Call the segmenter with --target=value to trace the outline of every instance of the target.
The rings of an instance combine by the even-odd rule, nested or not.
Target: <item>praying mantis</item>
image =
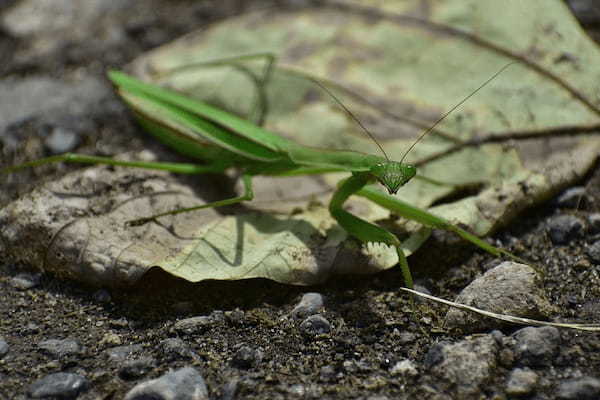
[[[413,280],[400,239],[389,230],[362,219],[344,209],[344,203],[353,195],[361,196],[391,211],[398,216],[415,221],[425,226],[450,231],[490,253],[496,256],[516,257],[504,250],[496,247],[442,218],[392,196],[417,175],[416,167],[402,162],[410,150],[441,120],[509,66],[507,64],[443,116],[420,136],[406,151],[400,161],[390,160],[371,134],[365,130],[381,149],[384,157],[352,151],[320,149],[302,145],[267,130],[247,120],[200,101],[192,99],[174,91],[149,84],[118,71],[111,71],[107,74],[120,96],[133,111],[141,125],[152,135],[178,152],[203,160],[204,164],[125,161],[102,157],[70,153],[45,158],[2,169],[0,173],[9,173],[22,169],[57,162],[101,164],[148,169],[157,169],[184,174],[219,173],[233,167],[240,169],[244,192],[238,196],[197,206],[169,211],[129,222],[130,225],[141,225],[164,216],[208,208],[225,206],[252,200],[254,196],[252,180],[256,175],[277,176],[281,177],[334,172],[347,172],[351,175],[339,183],[331,198],[328,208],[331,215],[348,234],[363,243],[381,243],[395,248],[405,283],[408,288],[414,288]],[[371,185],[377,182],[384,186],[388,193],[383,193]],[[333,98],[356,120],[354,116],[332,94]],[[324,84],[317,82],[318,86],[331,94]]]

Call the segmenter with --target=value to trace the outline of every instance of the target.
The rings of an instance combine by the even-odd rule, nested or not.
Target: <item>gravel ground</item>
[[[447,309],[429,302],[411,301],[396,290],[402,274],[396,269],[370,277],[344,277],[321,286],[309,288],[290,287],[263,280],[190,284],[153,269],[132,289],[117,291],[88,287],[6,262],[0,253],[0,399],[48,398],[121,399],[345,398],[379,400],[401,398],[470,398],[600,399],[600,342],[596,334],[549,328],[481,325],[480,334],[466,335],[443,325]],[[151,145],[132,124],[126,111],[108,90],[102,76],[106,67],[119,67],[143,51],[173,39],[211,21],[273,3],[232,1],[214,3],[190,1],[130,0],[120,2],[52,0],[0,1],[0,53],[10,55],[1,66],[0,93],[11,93],[11,100],[0,105],[0,123],[5,155],[19,149],[9,163],[42,156],[47,150],[86,149],[100,142],[102,151],[111,154],[126,144],[129,151]],[[596,167],[580,184],[518,219],[518,223],[494,237],[497,244],[545,267],[543,282],[532,282],[532,290],[542,284],[548,296],[551,319],[585,322],[600,322],[598,267],[600,263],[600,167]],[[507,268],[515,275],[514,265],[500,265],[488,255],[438,233],[410,262],[419,284],[434,294],[451,299],[477,276]],[[0,204],[29,189],[22,185],[2,184]],[[86,85],[70,85],[65,78],[85,77]],[[593,8],[585,10],[586,23],[593,27]],[[576,1],[579,10],[594,2]],[[54,165],[59,174],[70,168]],[[38,177],[30,171],[32,187]]]

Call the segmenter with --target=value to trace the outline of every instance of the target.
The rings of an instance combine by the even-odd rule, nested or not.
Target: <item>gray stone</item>
[[[239,348],[234,355],[232,361],[232,365],[239,368],[247,369],[257,365],[261,362],[264,355],[260,349],[253,349],[252,347],[244,345]]]
[[[58,358],[62,358],[66,357],[80,354],[84,352],[84,349],[77,340],[69,338],[65,339],[49,339],[38,343],[38,347],[45,353],[53,357]]]
[[[331,331],[331,324],[327,319],[322,316],[317,314],[307,317],[300,325],[300,330],[304,333],[311,336],[328,333]]]
[[[8,344],[3,337],[0,337],[0,359],[2,359],[9,351],[9,346]]]
[[[309,316],[317,313],[323,307],[324,303],[323,297],[320,293],[310,292],[303,295],[301,300],[294,308],[291,313],[295,318],[305,318]]]
[[[519,317],[535,319],[547,319],[553,309],[545,294],[541,280],[535,270],[528,265],[507,261],[488,271],[465,288],[458,296],[455,301],[459,303],[483,309],[487,311]],[[446,327],[457,328],[469,333],[500,328],[507,323],[491,318],[484,318],[478,315],[451,308],[447,313],[445,319]]]
[[[193,367],[185,367],[168,373],[158,378],[141,383],[137,385],[126,394],[125,400],[208,400],[208,391],[203,377]]]
[[[72,151],[78,146],[80,139],[76,132],[73,131],[60,126],[56,126],[51,129],[51,133],[45,138],[44,143],[45,145],[52,154],[61,154],[67,152]]]
[[[75,398],[80,394],[88,390],[89,386],[88,380],[84,377],[80,375],[72,373],[63,373],[61,372],[48,375],[36,381],[29,386],[27,390],[28,395],[32,398],[51,398],[68,399]]]
[[[319,376],[319,379],[324,382],[331,382],[335,381],[336,377],[337,373],[336,375],[335,367],[331,365],[326,365],[320,368]]]
[[[585,377],[578,379],[568,380],[561,382],[558,388],[557,398],[567,400],[597,400],[600,396],[600,380],[593,377]]]
[[[599,265],[600,265],[600,240],[597,240],[592,244],[587,247],[586,252],[587,255],[594,264]]]
[[[578,217],[571,215],[561,215],[551,219],[548,224],[547,231],[552,242],[557,245],[564,245],[582,236],[584,225],[583,221]]]
[[[533,371],[527,368],[522,369],[520,368],[515,368],[511,373],[508,380],[506,388],[506,393],[511,396],[524,396],[532,394],[534,392],[539,379],[538,375]]]
[[[119,377],[125,380],[137,379],[145,375],[153,369],[155,364],[155,360],[150,357],[141,357],[136,359],[126,360],[119,369]]]
[[[481,392],[482,388],[489,382],[495,372],[499,348],[497,341],[490,335],[474,335],[466,337],[463,341],[455,343],[442,342],[433,346],[425,356],[424,365],[433,375],[438,377],[437,389],[443,392],[455,391],[458,398],[469,398]]]
[[[408,377],[413,377],[418,375],[418,371],[415,364],[409,359],[406,359],[399,361],[394,365],[390,371],[391,375],[396,375]]]
[[[205,331],[209,329],[214,323],[213,317],[208,316],[198,316],[180,320],[175,323],[174,326],[175,331],[182,334],[187,334],[200,333]]]
[[[176,338],[168,338],[160,341],[160,347],[164,356],[170,361],[180,359],[186,359],[192,357],[192,352],[186,343],[182,339]]]
[[[22,290],[26,290],[38,286],[40,282],[41,278],[41,273],[20,273],[10,279],[10,284],[17,289]]]
[[[114,347],[110,348],[105,351],[110,361],[117,362],[121,362],[134,357],[140,354],[143,350],[143,346],[140,344],[136,344],[134,345],[127,345]]]
[[[515,348],[516,359],[523,365],[530,366],[542,366],[550,364],[557,352],[561,341],[560,334],[557,328],[553,327],[527,327],[517,331],[512,335],[516,341]]]

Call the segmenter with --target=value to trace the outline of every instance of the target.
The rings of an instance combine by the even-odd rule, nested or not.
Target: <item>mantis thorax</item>
[[[385,161],[374,165],[369,172],[387,189],[390,194],[395,194],[400,188],[414,177],[416,173],[416,169],[414,166],[394,161]]]

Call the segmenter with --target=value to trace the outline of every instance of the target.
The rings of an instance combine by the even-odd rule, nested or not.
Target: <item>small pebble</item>
[[[119,346],[110,348],[105,351],[110,361],[117,362],[122,362],[135,356],[139,355],[143,350],[143,346],[140,344],[131,345]]]
[[[545,327],[526,327],[515,332],[512,336],[516,341],[515,348],[515,354],[517,361],[526,366],[542,366],[550,364],[557,352],[561,341],[560,334],[557,328],[547,326]]]
[[[553,244],[558,245],[564,245],[582,236],[584,225],[583,221],[578,217],[571,215],[561,215],[552,218],[548,223],[547,231]]]
[[[108,332],[102,337],[98,344],[101,347],[111,347],[118,346],[122,345],[122,340],[120,336],[113,332]]]
[[[533,393],[535,389],[539,379],[538,375],[533,371],[527,368],[522,369],[520,368],[515,368],[511,373],[508,380],[506,388],[506,394],[517,397],[529,395]]]
[[[591,259],[589,260],[596,265],[600,265],[600,239],[587,247],[586,252],[587,256]]]
[[[432,346],[425,356],[424,363],[426,369],[439,378],[436,384],[437,389],[446,392],[453,389],[456,398],[477,398],[487,385],[493,375],[497,373],[496,368],[499,347],[497,342],[491,334],[468,336],[461,341],[455,343],[441,342]]]
[[[241,310],[237,309],[234,310],[225,312],[224,315],[226,320],[230,323],[234,325],[243,325],[245,317],[245,312]]]
[[[335,381],[336,377],[336,373],[335,368],[331,365],[327,365],[320,368],[319,377],[321,381],[326,382],[331,382]]]
[[[319,293],[310,292],[312,293],[305,293],[302,297],[301,301],[295,306],[291,313],[293,317],[298,318],[305,318],[311,315],[317,314],[324,304],[324,300],[322,295]]]
[[[38,343],[38,347],[45,353],[53,357],[58,358],[62,358],[75,355],[80,354],[84,352],[83,348],[78,341],[74,339],[69,338],[67,339],[49,339]]]
[[[399,332],[398,343],[400,344],[404,344],[402,345],[408,344],[413,342],[417,339],[417,335],[416,334],[411,332],[404,331],[400,333]]]
[[[181,334],[189,334],[200,333],[205,331],[209,329],[214,323],[213,319],[209,316],[199,316],[178,320],[174,325],[174,330]]]
[[[585,377],[577,379],[562,381],[558,387],[557,398],[565,400],[597,400],[600,396],[600,380],[593,377]]]
[[[44,143],[48,150],[53,154],[60,154],[74,150],[78,145],[80,141],[79,135],[75,132],[64,128],[59,126],[55,126],[57,127],[53,127],[50,133],[44,141]]]
[[[88,380],[84,377],[80,375],[72,373],[65,373],[61,372],[48,375],[36,381],[29,386],[27,390],[28,395],[32,398],[49,398],[70,399],[74,399],[80,394],[88,390],[89,386]]]
[[[412,361],[408,359],[404,359],[404,360],[397,362],[392,368],[390,372],[393,375],[398,375],[408,377],[413,377],[418,375],[418,371],[415,365]]]
[[[10,279],[10,284],[15,288],[21,290],[25,290],[33,288],[39,285],[41,278],[41,273],[20,273]]]
[[[244,345],[239,348],[234,355],[232,361],[232,366],[244,369],[248,369],[258,364],[262,361],[263,356],[263,352],[260,350],[256,350],[248,346]]]
[[[159,378],[140,383],[130,390],[125,397],[125,400],[146,400],[150,399],[157,400],[169,400],[173,399],[190,400],[208,400],[208,390],[205,382],[202,376],[193,367],[186,367],[169,372]]]
[[[141,357],[136,359],[126,360],[120,368],[118,373],[120,378],[127,380],[132,380],[137,379],[145,375],[153,369],[155,364],[155,360],[150,357]]]
[[[160,341],[160,347],[164,356],[170,361],[191,358],[192,352],[186,343],[182,339],[176,338],[168,338]]]
[[[308,317],[300,324],[300,330],[306,334],[311,336],[318,335],[328,333],[331,331],[331,324],[327,319],[320,315],[316,314]]]
[[[27,335],[32,334],[36,334],[40,332],[40,327],[36,324],[32,322],[31,322],[29,323],[28,323],[23,331],[23,334]]]
[[[0,336],[0,359],[2,359],[9,351],[9,346],[8,344],[3,337]]]
[[[109,326],[113,328],[125,328],[129,327],[129,321],[125,318],[120,318],[118,319],[111,319],[109,322]]]

